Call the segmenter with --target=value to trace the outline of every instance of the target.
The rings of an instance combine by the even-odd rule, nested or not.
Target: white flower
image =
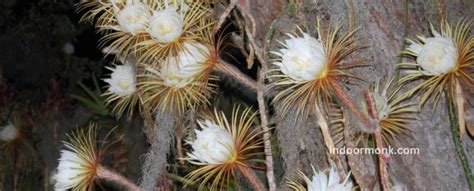
[[[11,122],[1,128],[0,129],[0,140],[5,141],[7,142],[12,141],[16,139],[19,133],[18,129],[17,129]]]
[[[445,74],[449,72],[456,67],[458,60],[458,51],[454,43],[453,39],[441,35],[433,30],[434,37],[427,38],[419,36],[418,38],[423,42],[419,44],[412,41],[410,46],[409,44],[408,50],[416,54],[417,56],[416,60],[417,62],[425,72],[428,75],[432,75],[439,76]]]
[[[61,155],[59,160],[59,164],[57,168],[57,173],[54,177],[56,181],[55,186],[55,190],[66,190],[75,187],[79,186],[80,183],[86,181],[86,179],[91,177],[86,176],[89,174],[91,168],[90,164],[86,160],[82,158],[76,153],[66,150],[61,150]]]
[[[150,21],[149,26],[147,30],[150,35],[158,42],[163,43],[167,43],[176,41],[181,35],[183,31],[184,23],[183,19],[183,15],[178,12],[177,8],[171,6],[162,10],[156,11]]]
[[[388,100],[386,96],[382,95],[377,92],[375,92],[372,94],[374,99],[378,117],[379,121],[380,120],[386,119],[389,115],[390,110],[391,112],[391,108],[388,102]]]
[[[222,127],[210,121],[206,120],[204,122],[198,121],[201,131],[197,130],[195,131],[196,135],[196,140],[192,141],[191,144],[194,151],[192,153],[188,153],[188,155],[191,159],[193,163],[198,164],[220,164],[225,163],[230,161],[234,158],[235,148],[234,142],[231,134]]]
[[[125,32],[131,33],[131,34],[135,35],[139,33],[144,32],[151,16],[151,14],[149,8],[144,4],[140,2],[135,2],[133,3],[127,3],[127,4],[123,9],[116,11],[116,15],[117,21],[121,29]]]
[[[187,85],[191,82],[203,72],[207,68],[206,62],[209,57],[209,49],[203,45],[199,43],[190,43],[186,42],[184,45],[184,49],[175,57],[169,57],[163,67],[161,71],[163,80],[165,85],[171,87],[177,88],[181,88]]]
[[[308,33],[303,33],[303,37],[296,37],[290,36],[290,39],[285,40],[285,48],[281,49],[280,48],[280,52],[272,52],[281,57],[281,62],[274,62],[275,65],[279,66],[282,73],[283,73],[293,80],[298,82],[302,82],[314,80],[320,77],[323,72],[325,68],[326,62],[326,55],[322,43],[318,40],[312,37]]]
[[[353,188],[352,182],[347,183],[349,176],[348,174],[348,176],[344,182],[340,183],[339,178],[339,176],[333,167],[330,171],[329,173],[329,177],[328,178],[324,172],[316,172],[313,168],[314,174],[311,181],[307,178],[305,178],[305,180],[308,186],[308,191],[349,191]]]
[[[111,78],[103,80],[107,82],[110,86],[108,90],[113,93],[121,97],[129,96],[136,92],[136,85],[135,72],[133,66],[130,64],[125,64],[123,65],[118,65],[114,68],[116,69],[110,68],[108,69],[112,70]]]

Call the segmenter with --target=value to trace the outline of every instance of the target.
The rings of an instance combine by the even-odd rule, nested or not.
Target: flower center
[[[297,69],[301,70],[303,69],[307,69],[310,65],[310,61],[306,58],[301,58],[297,56],[294,56],[292,59],[296,65]]]
[[[160,23],[158,27],[157,32],[163,35],[166,34],[170,33],[173,29],[170,25],[164,23]]]
[[[123,81],[118,84],[120,88],[124,89],[125,90],[129,88],[130,87],[130,83],[126,81]]]

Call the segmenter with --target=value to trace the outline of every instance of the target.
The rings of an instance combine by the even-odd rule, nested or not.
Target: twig
[[[221,28],[226,19],[229,15],[231,12],[235,7],[238,2],[238,0],[231,0],[229,4],[225,9],[223,13],[220,15],[219,20],[215,27],[214,32],[215,34]]]
[[[215,70],[223,73],[227,75],[232,77],[251,89],[252,89],[257,92],[259,91],[266,92],[266,88],[257,83],[256,81],[245,75],[241,72],[234,66],[221,59],[219,59],[215,66]]]
[[[345,173],[340,159],[338,155],[334,152],[335,150],[335,145],[331,136],[329,132],[328,124],[318,104],[316,104],[316,108],[317,122],[322,132],[325,144],[329,151],[329,157],[336,165],[337,170],[340,172],[344,172],[343,177],[345,176]]]
[[[257,100],[258,102],[261,121],[261,125],[264,132],[263,135],[264,145],[264,149],[266,164],[266,173],[269,189],[269,191],[276,191],[276,182],[274,174],[273,163],[272,147],[271,142],[271,134],[270,130],[268,126],[267,112],[265,104],[264,93],[265,92],[259,91],[257,93]],[[267,69],[266,65],[262,64],[262,68],[261,68],[259,73],[258,78],[259,83],[263,85],[264,81],[264,74]]]
[[[389,175],[387,169],[387,165],[384,159],[383,154],[385,154],[381,152],[384,147],[382,132],[380,127],[378,123],[374,123],[374,127],[375,129],[374,134],[376,147],[380,152],[378,155],[379,173],[380,173],[382,188],[383,186],[383,190],[387,191],[391,190],[391,187],[389,179]],[[367,89],[364,95],[365,95],[365,97],[369,112],[369,114],[372,119],[376,119],[377,115],[377,112],[374,100],[373,101],[372,93],[368,90]]]
[[[454,98],[456,102],[457,114],[458,121],[459,127],[459,138],[462,139],[464,135],[465,131],[466,124],[465,123],[465,118],[464,113],[465,115],[464,107],[465,97],[464,99],[463,91],[459,82],[459,80],[455,80],[456,82],[455,86],[456,86],[455,90],[455,94]]]
[[[263,186],[259,180],[258,179],[254,172],[248,166],[240,165],[238,167],[239,170],[245,178],[249,181],[256,191],[263,191],[265,190]]]
[[[125,187],[126,188],[131,191],[140,191],[140,188],[130,181],[124,177],[115,172],[112,171],[101,166],[98,166],[97,171],[97,175],[99,178],[113,182]]]
[[[178,159],[180,164],[183,165],[185,164],[184,156],[183,151],[182,145],[182,141],[184,134],[183,124],[182,124],[180,120],[176,120],[176,144],[178,155]]]

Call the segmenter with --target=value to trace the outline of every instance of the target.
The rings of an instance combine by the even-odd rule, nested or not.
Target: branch
[[[337,170],[344,173],[343,176],[345,176],[345,173],[340,159],[338,155],[334,152],[335,150],[335,145],[331,136],[329,132],[328,124],[323,114],[322,113],[320,108],[318,104],[316,104],[316,108],[317,122],[322,132],[325,144],[329,151],[329,157],[336,165]]]
[[[97,176],[102,179],[113,182],[125,187],[126,188],[131,191],[140,191],[140,188],[136,185],[124,177],[115,172],[112,171],[101,166],[98,166],[97,171]]]
[[[240,82],[249,88],[257,92],[259,91],[263,92],[267,92],[266,88],[257,83],[256,81],[245,75],[241,72],[234,66],[221,59],[219,59],[215,66],[215,70],[232,77]]]
[[[238,168],[239,170],[245,178],[249,181],[256,191],[263,191],[265,190],[263,186],[255,174],[248,166],[244,165],[239,165]]]
[[[380,176],[381,178],[381,183],[384,191],[385,190],[391,190],[391,188],[387,166],[386,162],[383,157],[382,148],[384,148],[382,133],[380,126],[378,124],[380,123],[374,123],[374,127],[375,129],[374,134],[376,147],[380,152],[378,155],[379,169]],[[377,112],[375,103],[373,99],[372,94],[369,90],[366,90],[365,94],[364,94],[368,108],[370,117],[375,120],[377,116]]]

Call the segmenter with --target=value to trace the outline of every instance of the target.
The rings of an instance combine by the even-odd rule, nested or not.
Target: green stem
[[[455,110],[455,106],[453,100],[449,98],[454,98],[451,96],[447,97],[448,106],[450,121],[450,125],[453,139],[455,144],[456,150],[461,161],[470,191],[474,191],[474,176],[471,169],[469,162],[464,151],[462,143],[460,139],[458,122]]]

